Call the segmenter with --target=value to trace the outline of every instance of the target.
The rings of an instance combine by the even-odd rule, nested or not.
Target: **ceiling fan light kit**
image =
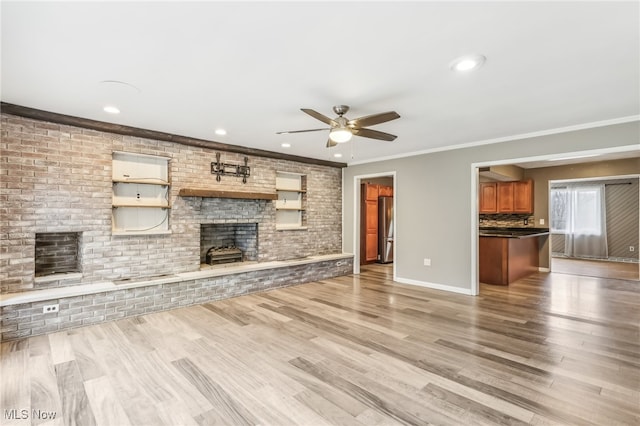
[[[329,148],[341,143],[349,142],[353,135],[374,139],[388,141],[393,141],[398,136],[370,129],[364,127],[379,124],[399,118],[400,115],[393,111],[366,116],[351,120],[343,116],[348,112],[350,106],[344,105],[335,105],[332,110],[338,115],[334,120],[314,110],[302,108],[303,112],[330,126],[330,128],[285,131],[277,132],[277,134],[294,133],[311,132],[325,130],[330,130],[329,139],[326,146]]]
[[[335,128],[330,131],[329,137],[333,142],[340,143],[345,143],[352,139],[353,135],[349,129],[345,128]]]

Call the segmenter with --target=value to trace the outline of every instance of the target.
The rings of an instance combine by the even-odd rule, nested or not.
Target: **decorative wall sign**
[[[250,176],[250,167],[246,164],[248,164],[248,157],[244,157],[244,165],[240,165],[225,163],[220,163],[220,153],[216,153],[216,162],[211,162],[211,173],[216,175],[216,181],[221,182],[221,175],[229,175],[238,177],[242,177],[242,182],[245,183],[247,182],[247,177]]]

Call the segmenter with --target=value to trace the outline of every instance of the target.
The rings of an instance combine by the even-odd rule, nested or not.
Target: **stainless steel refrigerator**
[[[394,253],[393,246],[394,242],[393,229],[393,197],[378,197],[378,243],[379,263],[388,263],[393,262]]]

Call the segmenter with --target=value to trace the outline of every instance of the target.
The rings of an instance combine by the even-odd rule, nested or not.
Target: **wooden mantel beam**
[[[265,200],[276,200],[278,194],[269,192],[254,192],[232,191],[217,190],[201,189],[183,188],[179,190],[179,196],[186,197],[218,198],[242,199]]]

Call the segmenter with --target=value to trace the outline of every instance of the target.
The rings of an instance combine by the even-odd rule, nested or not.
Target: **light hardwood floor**
[[[557,257],[551,257],[551,268],[552,272],[561,273],[606,278],[612,278],[638,281],[640,278],[640,268],[638,263],[615,262],[609,261],[592,260]]]
[[[640,421],[640,352],[639,331],[640,293],[636,282],[540,273],[506,286],[483,286],[478,298],[392,283],[390,266],[373,265],[363,268],[363,273],[247,296],[6,343],[1,345],[1,425],[88,425],[271,425],[518,424],[557,425],[637,425]],[[56,413],[55,419],[37,419],[44,413]]]

